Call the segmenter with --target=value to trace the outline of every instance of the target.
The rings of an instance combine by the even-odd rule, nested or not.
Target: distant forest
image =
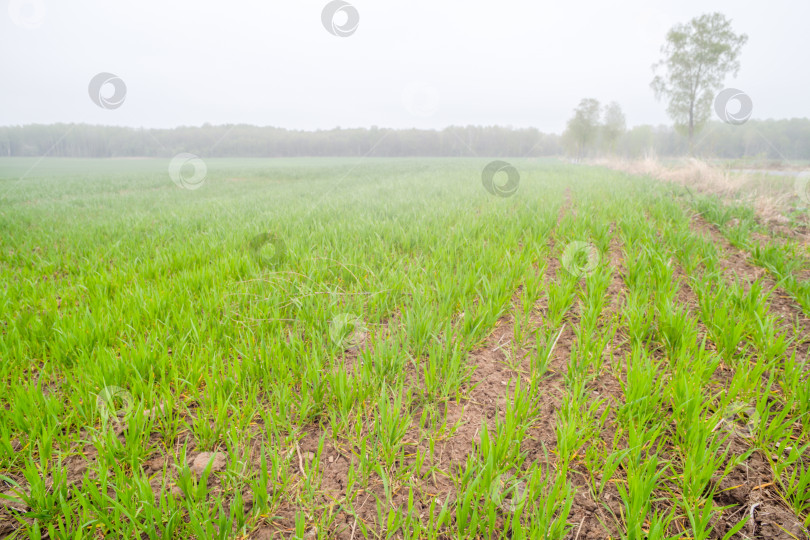
[[[379,157],[418,156],[486,156],[533,157],[566,155],[567,147],[561,135],[543,133],[535,129],[516,129],[504,127],[449,127],[439,131],[433,130],[372,128],[304,131],[246,125],[233,125],[148,129],[75,124],[55,124],[0,127],[0,156],[103,157],[170,157],[183,151],[206,157],[374,156]],[[750,157],[778,160],[810,159],[810,118],[785,120],[751,120],[742,125],[730,125],[718,122],[708,123],[696,137],[696,154],[705,157],[730,158]],[[687,139],[670,127],[636,126],[620,135],[613,151],[608,152],[597,139],[585,154],[591,156],[611,154],[632,158],[653,154],[660,156],[681,156],[688,153]]]

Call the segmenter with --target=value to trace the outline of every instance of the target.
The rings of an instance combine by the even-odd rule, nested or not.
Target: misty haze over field
[[[787,0],[756,2],[687,0],[650,3],[643,0],[614,3],[591,0],[564,3],[507,1],[503,2],[353,1],[360,19],[356,31],[348,39],[329,34],[320,21],[325,1],[267,2],[158,1],[118,2],[79,0],[67,2],[46,1],[32,7],[26,2],[5,2],[0,18],[1,125],[66,122],[142,127],[239,123],[311,130],[344,127],[442,128],[449,125],[495,125],[536,128],[545,132],[561,132],[574,107],[584,95],[622,104],[629,125],[669,123],[664,104],[656,100],[648,85],[668,29],[703,12],[722,11],[732,22],[735,30],[749,35],[738,76],[725,82],[748,93],[754,104],[753,119],[808,117],[808,74],[803,62],[810,48],[810,3]],[[104,110],[87,99],[88,81],[100,71],[115,74],[127,83],[126,104],[114,110]]]

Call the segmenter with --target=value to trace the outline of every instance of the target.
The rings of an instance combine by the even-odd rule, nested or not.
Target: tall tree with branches
[[[563,134],[564,143],[575,156],[578,160],[587,155],[591,147],[595,145],[599,133],[601,109],[601,106],[598,100],[590,98],[586,98],[581,100],[574,112],[574,116],[568,121],[566,130]]]
[[[748,38],[745,34],[734,34],[730,20],[720,13],[716,12],[695,17],[687,23],[674,26],[667,34],[665,44],[661,47],[662,59],[653,66],[655,76],[651,84],[657,98],[666,98],[669,102],[667,110],[677,129],[688,137],[690,152],[693,151],[694,137],[709,118],[713,96],[721,87],[726,76],[731,72],[735,77],[740,68],[739,55]]]
[[[603,143],[606,150],[610,153],[615,153],[618,140],[626,131],[626,119],[620,105],[614,101],[607,105],[604,110],[604,118],[602,126]]]

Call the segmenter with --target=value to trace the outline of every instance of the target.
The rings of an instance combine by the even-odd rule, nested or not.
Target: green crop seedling
[[[26,178],[26,188],[8,191],[0,209],[0,375],[0,534],[15,538],[325,538],[409,539],[760,538],[773,522],[799,538],[810,525],[810,418],[807,254],[797,239],[771,238],[742,205],[603,168],[550,161],[509,160],[509,179],[520,187],[493,197],[480,183],[486,159],[233,159],[208,159],[204,186],[178,190],[160,160],[64,161]],[[19,164],[0,157],[0,181],[9,182]]]

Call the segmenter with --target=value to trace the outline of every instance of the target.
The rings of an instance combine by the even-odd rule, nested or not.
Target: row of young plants
[[[470,370],[467,354],[489,333],[539,254],[556,209],[547,199],[527,199],[519,205],[488,201],[468,191],[459,203],[435,180],[458,173],[453,167],[416,176],[393,167],[399,179],[417,183],[367,182],[388,168],[366,171],[313,217],[305,204],[281,206],[276,239],[283,239],[283,259],[278,248],[258,256],[231,239],[240,217],[262,214],[261,204],[246,201],[242,188],[222,184],[219,196],[173,204],[158,202],[141,217],[87,216],[88,228],[74,210],[62,208],[52,219],[74,224],[61,232],[20,231],[11,258],[38,247],[44,256],[5,267],[19,287],[4,292],[11,323],[4,336],[2,376],[8,381],[2,425],[3,469],[12,498],[25,504],[17,534],[63,538],[87,535],[170,537],[178,534],[209,538],[239,535],[289,508],[296,509],[295,527],[328,537],[340,512],[357,513],[361,496],[409,489],[416,501],[428,501],[422,481],[439,472],[431,463],[434,443],[453,434],[440,412],[442,402],[463,395]],[[327,435],[352,460],[337,509],[321,488]],[[419,522],[414,534],[437,534],[450,524],[417,520],[411,507],[370,525],[357,524],[362,534],[408,529],[397,521]],[[191,474],[189,463],[199,451],[223,452],[228,458],[223,470]],[[319,451],[300,465],[298,442],[312,428],[323,431]],[[411,455],[403,437],[413,425],[428,425],[428,447]],[[345,368],[346,339],[361,341],[353,371]],[[104,243],[122,229],[134,231],[156,221],[147,243],[132,233]],[[411,389],[401,375],[412,368],[424,383]],[[53,279],[31,279],[44,265],[55,270]],[[249,186],[267,198],[280,192],[257,184]],[[144,463],[160,457],[160,470],[147,472]],[[311,185],[287,195],[293,204]],[[325,184],[321,170],[310,179]]]
[[[688,216],[660,184],[598,169],[524,164],[519,193],[499,200],[470,183],[478,162],[421,163],[388,160],[357,167],[340,161],[321,168],[278,164],[275,170],[212,169],[206,188],[193,195],[163,192],[153,175],[41,180],[33,204],[19,204],[3,216],[1,271],[7,284],[0,301],[6,316],[0,348],[1,361],[0,462],[7,496],[26,508],[15,513],[17,537],[237,538],[267,525],[293,537],[329,538],[350,527],[358,537],[565,538],[579,524],[570,522],[577,489],[601,504],[614,488],[622,503],[604,525],[624,538],[709,537],[724,509],[715,503],[722,478],[755,451],[767,456],[777,492],[807,527],[808,366],[781,322],[772,315],[761,283],[734,282],[720,271],[718,247],[690,229]],[[485,424],[465,463],[446,464],[439,449],[459,432],[446,405],[468,403],[475,394],[475,354],[502,318],[511,320],[511,342],[502,347],[513,382],[503,387],[507,405]],[[555,439],[539,460],[527,459],[529,443],[545,414],[540,399],[553,391],[562,404],[555,417]],[[624,297],[614,308],[607,289],[618,272],[606,257],[612,243],[622,245]],[[623,397],[593,397],[601,377],[619,379]],[[191,464],[200,452],[222,453],[225,465],[212,458],[202,473]],[[330,459],[348,464],[338,490],[330,476]],[[555,346],[563,334],[573,336],[567,358]],[[683,304],[684,289],[694,292],[697,306]],[[746,452],[729,451],[731,441],[744,441]],[[561,213],[567,185],[572,201]],[[537,325],[536,304],[547,306]]]
[[[694,267],[699,276],[692,280],[694,290],[700,303],[701,314],[724,361],[731,367],[733,374],[719,405],[725,413],[720,421],[732,427],[732,433],[743,438],[751,451],[762,453],[770,467],[774,488],[784,504],[792,510],[805,532],[810,528],[810,434],[810,389],[806,382],[810,366],[803,345],[807,339],[795,319],[779,317],[770,305],[771,296],[781,294],[779,286],[789,290],[799,303],[801,296],[794,287],[796,281],[781,279],[776,272],[777,286],[767,291],[762,278],[749,283],[740,278],[726,276],[721,267],[722,248],[691,228],[691,214],[673,199],[660,207],[666,212],[661,217],[671,245],[684,266]],[[743,242],[731,235],[727,235],[733,247],[752,246],[755,240]],[[756,256],[756,248],[751,262],[758,264],[763,261]],[[712,223],[717,214],[707,212]]]
[[[810,282],[807,278],[808,262],[807,247],[790,237],[774,237],[768,228],[759,223],[754,209],[749,205],[727,202],[717,197],[691,193],[690,202],[695,211],[712,224],[716,226],[722,235],[735,247],[750,254],[752,263],[767,270],[773,275],[779,286],[789,293],[802,308],[805,314],[810,313]]]

